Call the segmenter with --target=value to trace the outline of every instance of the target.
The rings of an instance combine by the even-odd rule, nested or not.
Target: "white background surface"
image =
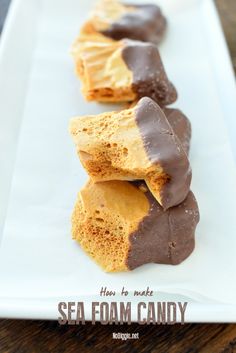
[[[236,135],[234,120],[236,112],[235,99],[235,85],[225,46],[211,0],[177,0],[159,1],[168,19],[169,25],[166,37],[160,48],[166,71],[179,92],[179,99],[173,106],[182,110],[192,121],[193,137],[190,157],[193,171],[192,188],[199,202],[201,220],[196,232],[196,250],[182,265],[174,266],[148,264],[128,273],[106,274],[83,253],[70,236],[70,217],[77,193],[86,180],[86,176],[75,153],[75,149],[68,133],[68,121],[71,116],[97,113],[113,109],[113,106],[85,102],[80,92],[80,84],[74,74],[73,64],[69,54],[70,46],[91,6],[93,1],[15,0],[3,36],[0,52],[0,87],[2,97],[0,101],[0,140],[2,144],[0,159],[2,166],[0,181],[1,204],[2,238],[0,253],[0,316],[43,318],[57,318],[56,306],[58,301],[96,298],[102,285],[118,291],[124,286],[130,290],[149,287],[157,292],[171,293],[172,301],[179,298],[176,293],[187,297],[192,306],[188,313],[187,321],[236,321],[235,307],[236,291],[235,273],[236,269],[236,171],[229,138]]]

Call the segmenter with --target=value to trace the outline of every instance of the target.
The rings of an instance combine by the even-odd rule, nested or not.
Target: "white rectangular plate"
[[[70,239],[70,216],[77,193],[84,184],[87,178],[75,153],[75,149],[68,133],[68,121],[71,116],[96,113],[114,109],[110,106],[85,102],[79,90],[80,84],[74,74],[73,64],[69,54],[70,46],[94,1],[62,0],[14,0],[1,40],[0,55],[0,139],[1,143],[0,166],[0,221],[2,241],[0,249],[0,316],[4,317],[57,319],[57,305],[59,301],[82,300],[86,302],[87,320],[89,316],[90,301],[102,301],[98,294],[102,285],[119,292],[124,285],[129,290],[149,288],[155,291],[155,300],[174,300],[187,299],[189,303],[186,320],[190,322],[236,321],[236,255],[236,171],[232,150],[236,152],[235,136],[236,96],[234,76],[217,15],[212,0],[159,0],[168,20],[168,32],[160,48],[166,70],[179,92],[179,98],[174,106],[181,109],[191,119],[193,131],[191,158],[193,173],[192,188],[199,202],[201,221],[197,229],[195,252],[179,266],[148,264],[128,273],[106,274],[83,253],[77,244]]]

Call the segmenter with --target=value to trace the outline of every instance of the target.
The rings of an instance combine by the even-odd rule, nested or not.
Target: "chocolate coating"
[[[186,154],[178,138],[174,133],[163,112],[155,102],[148,97],[144,97],[138,102],[136,110],[136,122],[139,128],[145,149],[148,157],[152,163],[160,164],[163,169],[164,173],[168,175],[171,179],[162,187],[161,195],[162,205],[164,209],[177,205],[185,199],[189,191],[192,174],[190,165]]]
[[[140,5],[127,4],[125,5],[135,7],[135,10],[127,13],[123,15],[120,19],[113,22],[110,27],[102,32],[103,34],[116,40],[127,38],[149,42],[156,44],[160,42],[162,38],[166,28],[166,20],[158,6],[150,4]]]
[[[139,99],[145,96],[150,97],[160,105],[163,106],[170,104],[176,101],[177,97],[177,92],[174,86],[168,79],[163,66],[158,49],[154,44],[137,41],[125,40],[125,45],[122,51],[122,56],[127,66],[133,73],[133,90],[137,95]]]
[[[189,153],[191,138],[192,133],[191,132],[191,124],[189,120],[180,110],[171,108],[163,108],[164,113],[172,128],[175,133],[179,139],[186,154],[188,155]]]
[[[146,263],[151,263],[170,264],[175,265],[180,263],[192,253],[195,245],[195,229],[200,219],[198,207],[196,200],[191,190],[184,201],[179,205],[164,211],[154,198],[151,193],[147,190],[146,195],[150,204],[150,209],[149,213],[141,222],[137,230],[130,235],[130,248],[127,260],[127,267],[131,270]]]

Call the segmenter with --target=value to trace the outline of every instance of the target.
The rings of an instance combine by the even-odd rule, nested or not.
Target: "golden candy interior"
[[[106,30],[114,21],[118,20],[125,14],[132,11],[135,11],[135,7],[125,5],[118,1],[114,0],[99,0],[95,6],[93,11],[91,13],[89,20],[85,22],[81,29],[81,33],[88,34],[94,34]]]
[[[122,41],[115,41],[109,38],[105,38],[101,35],[79,36],[74,44],[72,48],[72,54],[75,62],[76,72],[82,82],[82,93],[88,101],[96,100],[97,101],[111,102],[130,101],[134,100],[136,96],[132,89],[133,73],[129,70],[122,57],[122,51],[124,44]]]
[[[136,107],[116,112],[103,113],[95,116],[87,116],[72,119],[70,123],[70,132],[74,141],[82,164],[94,182],[114,180],[145,180],[151,191],[161,205],[161,192],[164,185],[168,179],[160,165],[152,163],[147,155],[140,132],[135,119],[135,113]]]
[[[112,181],[93,184],[90,180],[85,187],[80,191],[72,216],[72,230],[73,238],[79,242],[84,251],[100,265],[106,272],[125,271],[129,270],[126,263],[130,247],[129,236],[138,229],[139,224],[149,211],[149,203],[144,193],[139,189],[127,182],[117,181]]]

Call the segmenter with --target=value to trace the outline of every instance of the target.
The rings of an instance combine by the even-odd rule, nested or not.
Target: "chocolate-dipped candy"
[[[161,106],[165,106],[174,102],[177,98],[177,93],[175,88],[169,80],[167,76],[157,47],[151,43],[147,43],[125,39],[120,41],[117,41],[97,35],[91,35],[87,36],[80,36],[73,45],[72,50],[72,54],[75,62],[76,72],[82,82],[82,93],[88,101],[113,102],[131,102],[142,97],[147,96],[153,99]]]
[[[116,112],[111,112],[77,118],[72,119],[70,123],[70,132],[77,148],[77,152],[84,167],[94,182],[113,180],[144,180],[151,192],[158,202],[162,205],[164,209],[177,205],[185,199],[189,191],[191,179],[191,170],[188,158],[178,138],[175,134],[163,112],[157,104],[150,98],[144,97],[132,108]]]
[[[73,238],[79,242],[83,250],[101,266],[107,272],[134,270],[137,267],[147,263],[153,263],[177,265],[187,258],[194,249],[195,239],[195,229],[199,219],[198,205],[191,190],[184,201],[179,205],[164,211],[144,185],[131,183],[126,181],[114,181],[95,183],[89,181],[85,187],[79,192],[72,218],[72,230]]]
[[[81,34],[94,34],[99,33],[114,39],[115,40],[126,38],[148,42],[151,42],[155,44],[159,43],[163,37],[166,27],[166,20],[158,6],[153,4],[142,4],[144,5],[122,3],[116,0],[100,0],[97,4],[92,12],[90,17],[81,28]]]

